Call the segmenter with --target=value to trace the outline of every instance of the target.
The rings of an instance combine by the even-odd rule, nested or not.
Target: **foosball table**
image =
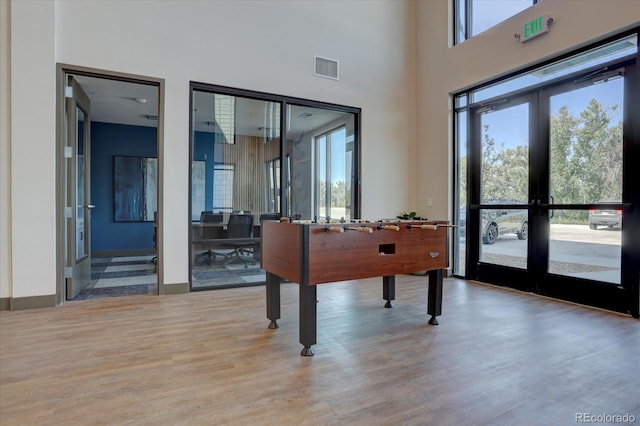
[[[316,292],[316,285],[326,283],[383,276],[383,298],[386,302],[385,307],[392,308],[391,301],[395,299],[395,275],[428,271],[428,294],[427,312],[431,317],[428,322],[433,325],[438,325],[436,317],[441,314],[442,300],[443,270],[447,267],[447,228],[451,226],[445,221],[352,221],[348,223],[315,223],[304,221],[292,221],[284,218],[280,221],[266,221],[262,223],[261,236],[262,255],[261,266],[266,272],[266,311],[272,329],[278,328],[277,321],[280,317],[280,282],[285,279],[299,284],[300,342],[303,346],[301,356],[314,356],[311,346],[316,344]]]

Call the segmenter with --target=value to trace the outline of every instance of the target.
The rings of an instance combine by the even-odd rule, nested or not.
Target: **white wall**
[[[164,168],[164,283],[188,283],[188,244],[186,226],[188,222],[189,80],[331,102],[362,108],[362,196],[363,218],[389,217],[411,207],[410,158],[415,136],[415,48],[415,3],[406,1],[209,1],[126,1],[96,0],[84,2],[62,0],[48,1],[12,1],[12,34],[12,150],[13,278],[12,297],[55,294],[55,237],[54,232],[55,62],[165,79]],[[314,54],[340,60],[340,82],[312,76]],[[0,282],[0,295],[8,293],[8,283]]]
[[[449,0],[328,1],[116,1],[11,1],[10,111],[0,113],[11,125],[0,132],[0,154],[10,153],[10,175],[0,178],[0,201],[8,213],[0,215],[0,298],[55,294],[55,62],[165,79],[164,175],[164,280],[166,284],[188,282],[188,244],[185,224],[188,220],[188,85],[190,80],[362,107],[362,194],[363,218],[391,217],[403,210],[413,210],[432,218],[446,218],[450,207],[451,132],[449,94],[585,44],[640,22],[638,1],[547,0],[475,38],[450,49]],[[522,45],[512,37],[526,20],[548,14],[556,19],[550,33]],[[336,81],[312,77],[314,54],[340,60],[342,80]],[[2,6],[0,18],[6,17],[6,4]],[[3,237],[10,233],[10,246]]]
[[[5,0],[0,0],[0,298],[10,297],[11,270],[10,254],[11,250],[11,236],[9,207],[10,203],[10,152],[9,148],[10,132],[10,91],[9,68],[10,34],[9,3]]]
[[[10,112],[10,157],[11,165],[10,192],[11,250],[9,254],[12,288],[4,283],[0,294],[11,294],[13,298],[20,297],[55,294],[55,288],[55,173],[55,91],[54,4],[50,2],[26,2],[12,1],[10,5],[11,27],[10,47],[11,51],[10,68],[11,87]]]
[[[447,217],[451,204],[451,149],[452,143],[450,94],[575,49],[640,24],[640,2],[636,0],[545,0],[506,21],[459,45],[451,47],[451,21],[448,17],[450,5],[447,0],[417,1],[417,16],[420,23],[417,30],[418,54],[418,109],[417,132],[419,174],[416,204],[427,212],[428,217]],[[524,43],[514,38],[514,34],[521,32],[522,24],[542,15],[552,16],[554,20],[549,33]],[[433,198],[433,207],[426,207],[428,196]]]

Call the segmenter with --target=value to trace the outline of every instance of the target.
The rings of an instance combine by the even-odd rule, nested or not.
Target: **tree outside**
[[[561,107],[558,113],[551,116],[550,131],[550,192],[556,204],[577,204],[594,203],[598,201],[621,201],[622,175],[622,121],[613,124],[611,118],[618,106],[607,107],[600,103],[596,99],[592,99],[586,108],[578,115],[572,115],[567,106]],[[481,179],[481,199],[483,203],[495,201],[524,201],[528,200],[529,147],[522,145],[508,148],[503,144],[498,145],[490,135],[489,125],[485,125],[483,131],[482,175]],[[552,219],[552,223],[586,223],[588,211],[561,211]],[[467,157],[462,157],[460,161],[460,195],[466,196],[466,172]],[[460,199],[461,205],[466,205],[466,200]]]

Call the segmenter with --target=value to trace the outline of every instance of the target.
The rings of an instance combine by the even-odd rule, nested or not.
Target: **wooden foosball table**
[[[299,284],[300,342],[303,346],[301,356],[314,356],[311,346],[316,344],[316,285],[326,283],[383,276],[383,298],[386,302],[385,307],[392,308],[391,301],[395,299],[395,275],[414,273],[418,271],[428,271],[428,294],[427,312],[431,317],[428,322],[433,325],[438,325],[436,317],[441,315],[443,274],[447,264],[447,230],[451,225],[444,221],[381,221],[377,222],[355,221],[351,223],[313,223],[301,221],[266,221],[262,223],[261,236],[262,255],[261,266],[266,272],[266,311],[272,329],[278,328],[277,321],[280,317],[280,282],[285,279]]]

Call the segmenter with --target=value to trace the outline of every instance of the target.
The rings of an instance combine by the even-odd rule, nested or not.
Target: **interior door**
[[[91,282],[91,210],[94,206],[90,202],[90,99],[72,76],[67,76],[66,95],[66,125],[67,123],[65,154],[66,160],[66,214],[67,218],[66,235],[66,300],[72,299]]]

